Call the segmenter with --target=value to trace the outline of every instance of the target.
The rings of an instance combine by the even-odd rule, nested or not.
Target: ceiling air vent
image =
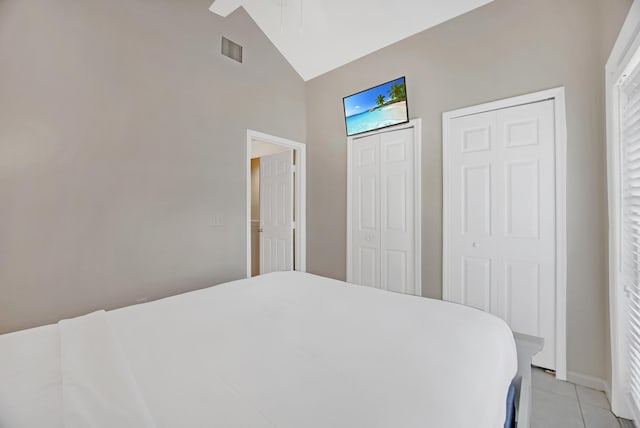
[[[226,56],[240,63],[244,62],[242,58],[243,52],[243,47],[240,45],[230,40],[225,37],[222,37],[221,51],[222,55]]]

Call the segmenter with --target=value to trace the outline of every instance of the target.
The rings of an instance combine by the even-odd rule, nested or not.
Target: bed
[[[460,305],[377,290],[298,272],[282,272],[241,280],[148,303],[106,312],[100,311],[51,325],[0,336],[0,428],[150,427],[299,428],[373,428],[452,427],[495,428],[504,426],[506,394],[517,369],[516,346],[511,332],[504,322],[489,314]]]

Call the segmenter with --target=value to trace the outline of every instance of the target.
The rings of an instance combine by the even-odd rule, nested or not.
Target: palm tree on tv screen
[[[389,93],[393,101],[396,102],[406,100],[406,88],[404,83],[400,84],[399,85],[397,82],[392,84],[389,90]]]
[[[385,99],[384,95],[381,94],[377,96],[376,102],[378,106],[382,106],[384,104],[385,100]]]

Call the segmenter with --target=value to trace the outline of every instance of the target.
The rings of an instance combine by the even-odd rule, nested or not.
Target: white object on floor
[[[545,341],[541,338],[518,333],[514,333],[514,338],[516,343],[518,358],[518,372],[514,382],[516,389],[516,395],[515,399],[517,428],[530,428],[531,424],[532,390],[532,381],[531,364],[533,356],[542,350]]]
[[[378,290],[297,272],[278,272],[108,312],[105,316],[126,361],[125,372],[129,370],[157,427],[219,427],[338,428],[445,427],[496,428],[504,423],[506,391],[516,371],[516,352],[512,333],[503,321],[490,314],[461,305]],[[45,428],[62,427],[63,405],[59,391],[64,380],[59,378],[59,326],[50,326],[0,337],[0,426],[12,428],[34,427]],[[84,351],[85,357],[97,359],[89,364],[108,364],[104,372],[124,370],[121,361],[99,357]],[[87,386],[87,390],[99,395],[99,381]],[[96,428],[113,426],[105,422]]]

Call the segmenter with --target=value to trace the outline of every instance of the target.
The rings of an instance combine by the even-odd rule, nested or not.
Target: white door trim
[[[607,160],[609,239],[609,295],[611,366],[612,372],[609,399],[611,403],[612,411],[618,416],[633,420],[632,408],[627,401],[627,381],[630,377],[626,355],[628,344],[625,327],[626,321],[626,304],[620,269],[621,226],[620,221],[621,192],[620,173],[620,138],[619,97],[618,86],[622,77],[640,62],[640,2],[634,2],[631,6],[630,10],[607,62],[605,70],[606,84]]]
[[[247,278],[251,278],[252,268],[251,243],[251,163],[252,141],[257,140],[284,147],[290,148],[294,150],[296,154],[295,187],[295,246],[294,250],[295,254],[295,261],[294,270],[306,272],[306,144],[256,131],[247,128],[246,157],[246,272]]]
[[[415,264],[415,279],[417,295],[422,296],[422,276],[421,243],[422,239],[421,228],[421,180],[421,170],[422,122],[420,118],[411,120],[407,123],[353,136],[347,138],[347,238],[346,242],[347,246],[347,252],[346,275],[347,282],[351,282],[352,278],[351,266],[352,254],[352,210],[350,201],[352,197],[352,171],[350,166],[352,159],[352,146],[354,140],[368,136],[387,132],[391,132],[410,128],[414,128],[414,205],[415,209],[414,222],[415,239],[414,244]]]
[[[556,343],[556,378],[566,380],[567,373],[566,358],[566,308],[567,274],[566,250],[567,246],[566,217],[566,147],[567,141],[565,99],[565,87],[559,87],[551,89],[455,110],[443,113],[442,120],[443,144],[443,300],[448,298],[447,291],[448,287],[444,287],[449,282],[448,273],[450,261],[448,260],[449,248],[448,238],[450,229],[449,218],[449,197],[451,189],[446,172],[449,168],[448,152],[444,147],[451,140],[448,131],[450,121],[455,118],[475,114],[553,99],[555,103],[555,154],[556,194]]]

